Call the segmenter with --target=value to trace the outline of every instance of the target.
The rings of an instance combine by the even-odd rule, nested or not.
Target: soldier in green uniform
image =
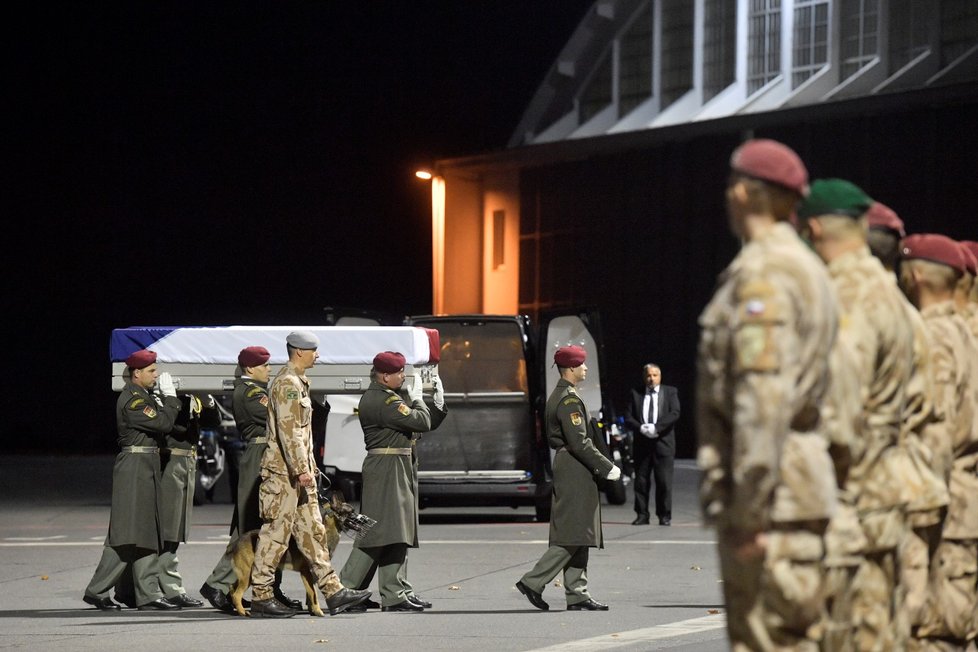
[[[604,478],[615,482],[620,476],[620,469],[599,452],[588,429],[589,417],[587,409],[575,387],[586,378],[586,351],[577,345],[558,348],[553,357],[561,377],[547,401],[545,413],[545,427],[550,447],[556,450],[553,467],[552,513],[549,536],[549,547],[534,567],[516,583],[516,587],[537,609],[548,610],[550,605],[542,599],[542,593],[547,584],[562,571],[568,610],[608,610],[608,606],[592,599],[588,591],[587,565],[590,547],[603,548],[599,491],[597,481]]]
[[[267,446],[268,395],[267,388],[271,368],[268,362],[271,353],[264,347],[250,345],[239,352],[232,399],[232,409],[239,436],[247,443],[240,460],[236,502],[230,528],[230,537],[262,527],[258,497],[262,458]],[[199,591],[214,608],[231,613],[233,608],[227,595],[237,578],[230,560],[230,555],[225,553]],[[297,610],[302,608],[301,602],[287,597],[280,592],[281,571],[277,571],[274,590],[275,598],[283,604]]]
[[[131,570],[134,584],[135,602],[139,609],[173,610],[181,607],[164,599],[157,577],[157,556],[162,543],[159,525],[159,493],[161,478],[159,450],[165,433],[171,430],[182,407],[169,374],[159,374],[155,352],[140,349],[126,359],[126,384],[117,401],[116,414],[119,444],[121,448],[114,465],[112,503],[109,530],[100,562],[84,594],[83,601],[102,610],[113,610],[122,608],[109,597],[109,592],[119,581],[127,570]],[[149,393],[158,380],[163,396],[160,406]]]
[[[297,331],[289,334],[286,339],[289,361],[278,373],[269,387],[268,442],[262,457],[259,508],[263,522],[256,547],[252,573],[252,617],[289,617],[295,615],[296,610],[275,600],[274,579],[278,566],[291,538],[308,562],[326,601],[330,614],[335,615],[367,599],[371,592],[344,588],[330,562],[325,529],[319,509],[316,487],[318,471],[313,455],[312,420],[313,410],[309,379],[304,373],[318,360],[318,338],[311,332]]]
[[[407,578],[407,550],[418,547],[418,460],[414,445],[420,434],[436,429],[447,415],[441,381],[436,375],[433,380],[435,387],[433,410],[423,400],[420,378],[416,374],[410,389],[403,391],[405,358],[401,353],[386,351],[374,357],[370,385],[359,402],[358,411],[367,453],[362,469],[363,493],[361,499],[361,512],[377,521],[377,525],[356,541],[348,559],[341,572],[341,579],[346,586],[365,588],[377,572],[382,611],[420,611],[432,605],[415,594]]]

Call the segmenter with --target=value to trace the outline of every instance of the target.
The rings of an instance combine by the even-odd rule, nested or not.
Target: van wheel
[[[605,493],[609,504],[616,505],[623,505],[626,501],[626,491],[625,484],[621,478],[614,482],[608,482]]]
[[[549,522],[551,517],[551,504],[549,500],[544,504],[538,502],[535,506],[535,510],[536,520],[539,522]]]

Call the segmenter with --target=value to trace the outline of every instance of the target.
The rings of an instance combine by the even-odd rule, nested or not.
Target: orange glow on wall
[[[432,314],[444,314],[445,310],[444,302],[445,238],[445,178],[436,175],[432,180],[431,188],[432,196],[432,284]]]

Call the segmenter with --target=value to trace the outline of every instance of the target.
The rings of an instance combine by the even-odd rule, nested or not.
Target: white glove
[[[607,480],[613,481],[617,481],[621,476],[621,471],[619,467],[613,465],[612,469],[609,472],[606,477]]]
[[[432,382],[434,391],[433,394],[433,400],[435,407],[441,410],[444,408],[445,403],[443,383],[438,375],[433,375]]]
[[[176,397],[176,389],[171,376],[168,372],[162,372],[157,379],[157,387],[162,395],[168,397]]]
[[[419,374],[415,373],[413,376],[413,381],[408,390],[408,395],[412,402],[421,401],[423,400],[422,395],[422,381]]]

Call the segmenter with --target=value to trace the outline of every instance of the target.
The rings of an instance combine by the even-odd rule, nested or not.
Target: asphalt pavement
[[[714,531],[702,527],[696,505],[697,472],[691,460],[677,460],[673,526],[632,526],[631,490],[625,505],[602,505],[605,549],[590,551],[589,584],[593,598],[611,605],[608,612],[568,612],[557,580],[543,592],[552,610],[536,611],[513,586],[547,548],[548,525],[534,522],[532,508],[431,508],[421,511],[420,548],[410,551],[409,577],[418,594],[434,604],[432,609],[417,614],[369,612],[316,618],[302,613],[291,619],[255,619],[225,615],[207,607],[176,612],[98,611],[81,602],[82,593],[98,562],[109,519],[112,456],[68,457],[0,456],[0,645],[1,649],[128,651],[138,649],[220,650],[224,649],[397,651],[430,650],[524,652],[614,650],[618,651],[671,650],[710,652],[728,650]],[[198,589],[224,550],[232,507],[222,478],[213,503],[195,507],[191,540],[179,549],[180,566],[188,593],[199,598]],[[287,572],[282,587],[289,596],[302,598],[301,581],[296,573]],[[333,561],[340,568],[350,551],[350,539],[342,538]]]

